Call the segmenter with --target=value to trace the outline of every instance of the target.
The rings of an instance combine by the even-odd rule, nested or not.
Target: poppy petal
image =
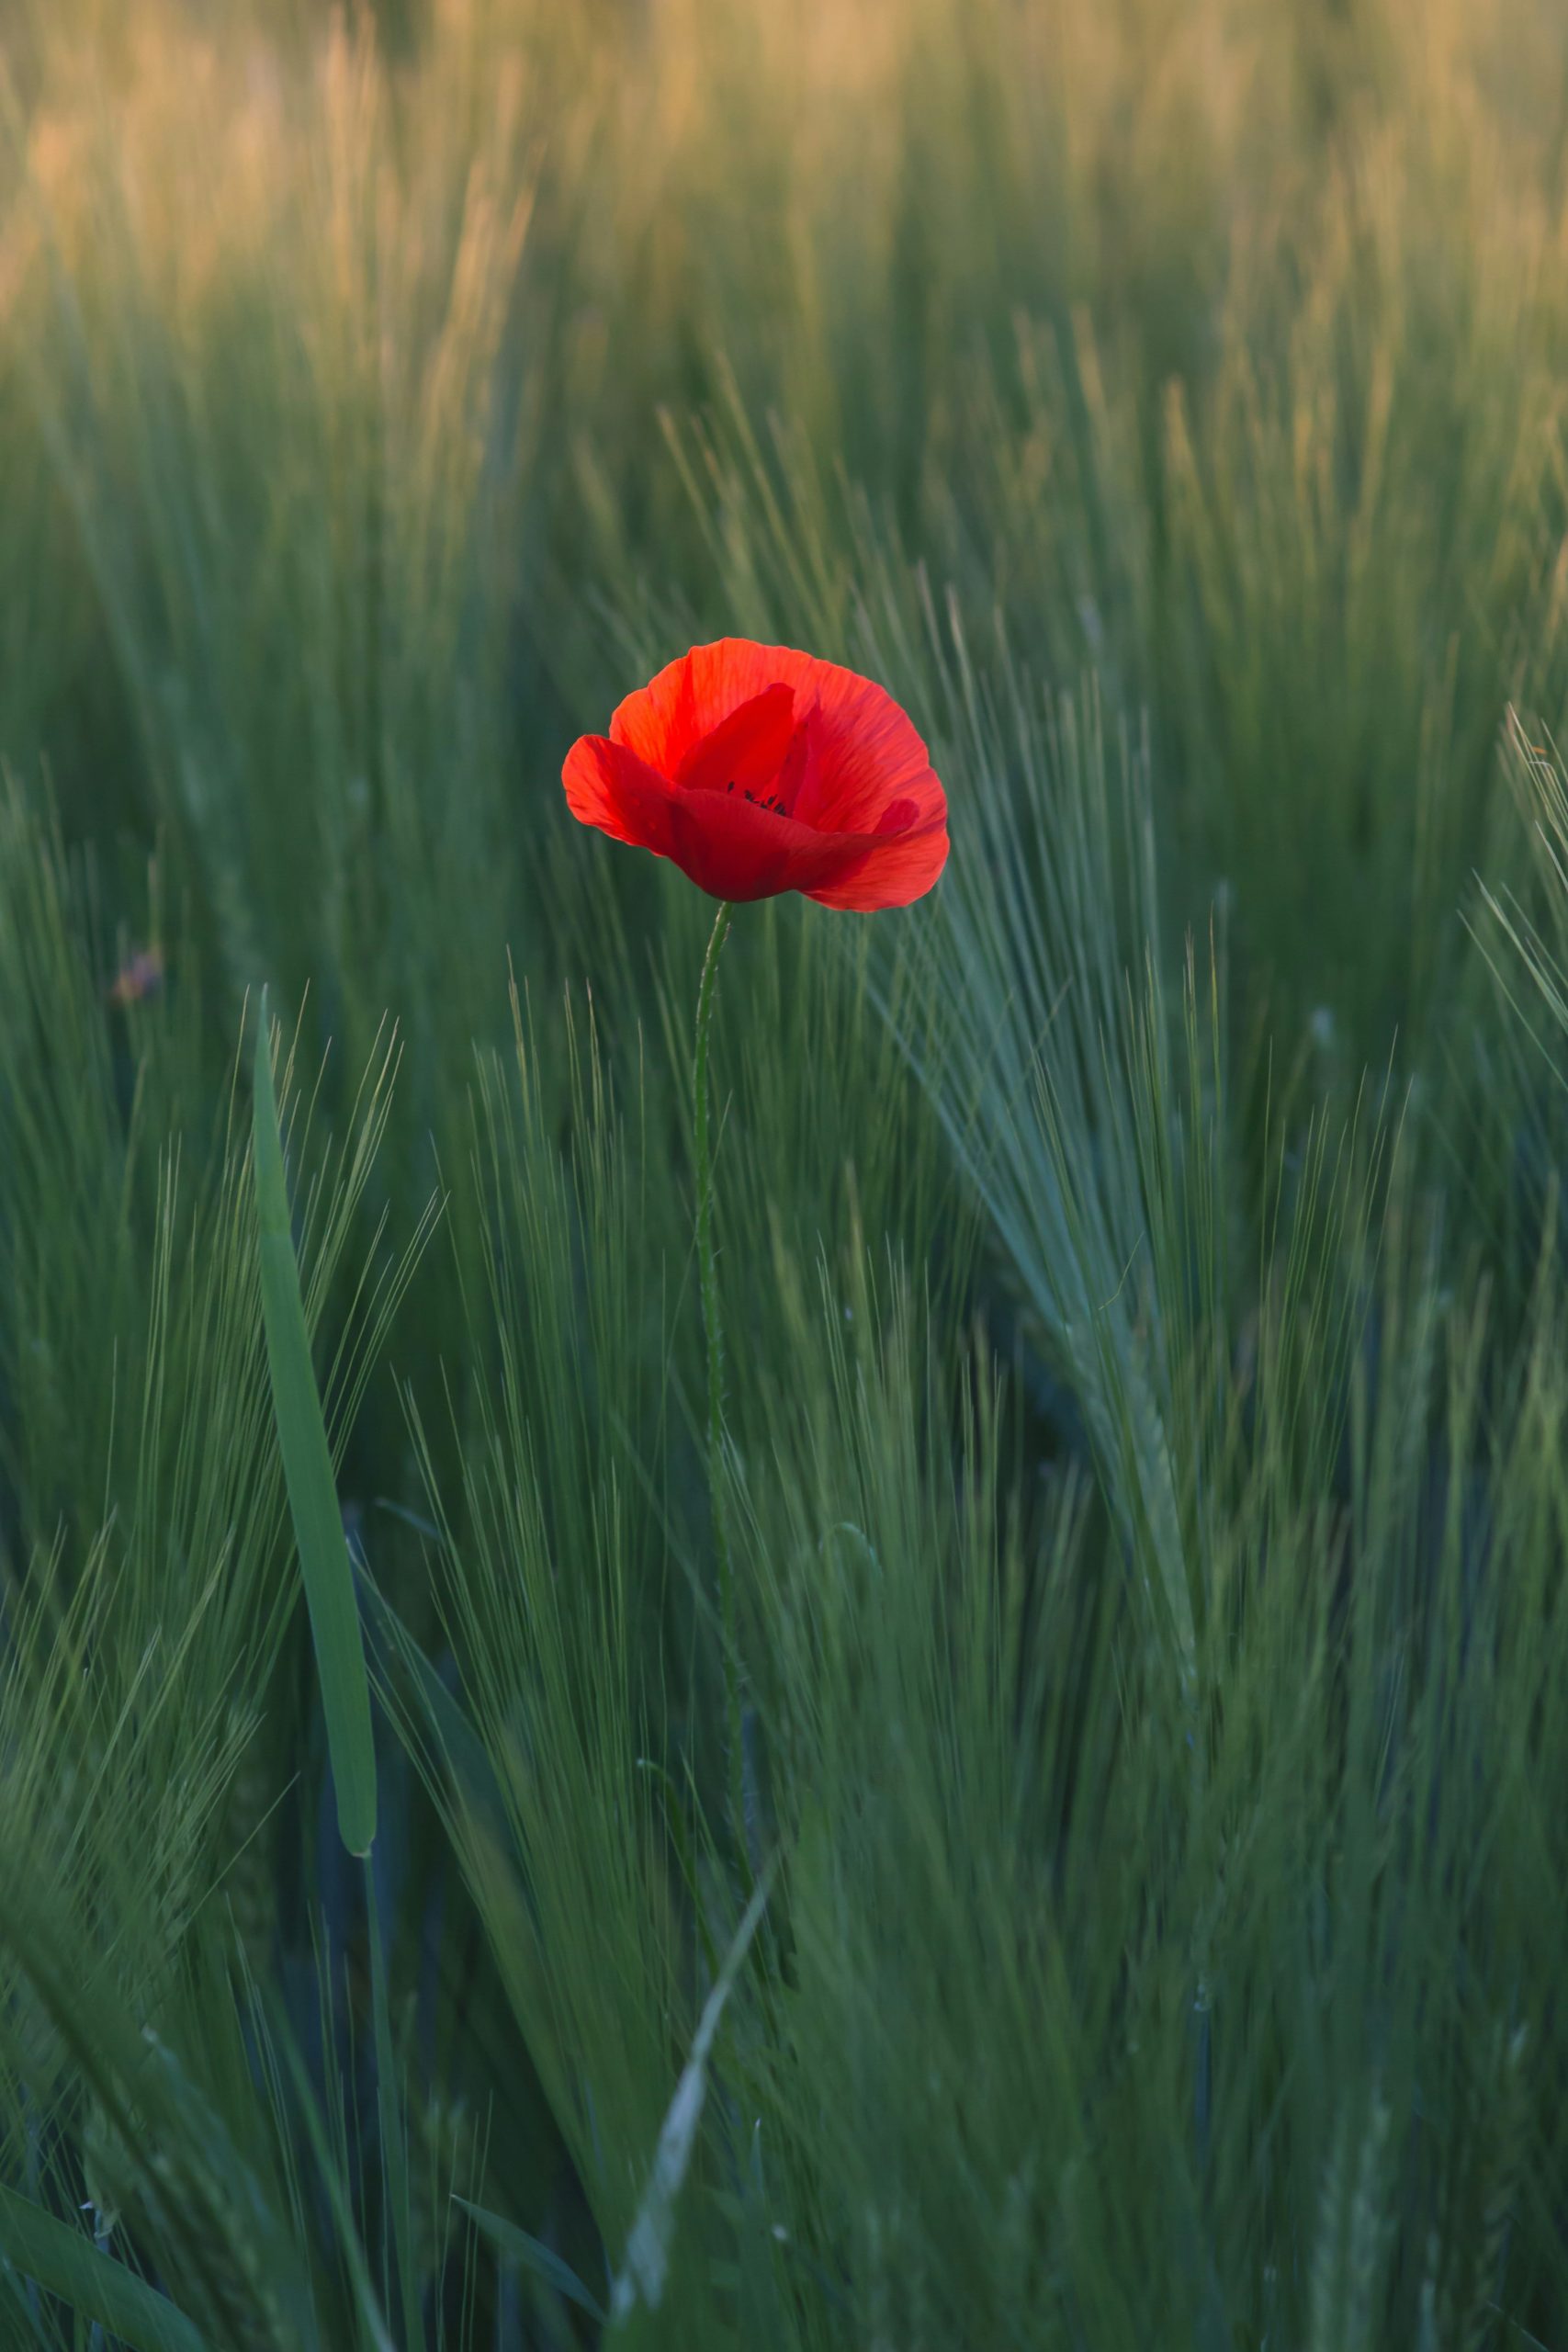
[[[908,906],[927,893],[939,879],[948,857],[949,841],[945,823],[939,822],[894,835],[877,837],[866,849],[862,859],[845,874],[806,890],[804,894],[823,906],[844,911],[874,911]]]
[[[581,822],[598,828],[618,841],[667,856],[672,855],[670,811],[672,788],[661,775],[623,746],[603,737],[584,737],[572,746],[562,773],[569,808]]]
[[[818,754],[816,787],[810,801],[796,803],[796,813],[820,827],[849,831],[875,831],[890,802],[913,799],[923,820],[945,814],[945,796],[931,768],[927,747],[908,716],[882,687],[828,663],[816,663],[812,683],[817,697],[813,721]]]
[[[610,735],[662,773],[674,778],[686,756],[739,707],[776,684],[795,685],[794,671],[777,658],[782,650],[740,639],[726,639],[694,649],[670,663],[647,684],[625,698],[612,717]],[[796,664],[809,657],[794,656]]]
[[[906,833],[919,825],[922,814],[919,804],[910,797],[893,801],[884,811],[874,830],[879,836]]]
[[[817,722],[814,711],[795,726],[778,778],[777,790],[784,813],[794,816],[802,808],[814,805],[818,791],[819,759],[817,744]]]
[[[791,687],[781,681],[742,703],[704,738],[687,751],[675,772],[675,781],[685,788],[751,791],[758,798],[773,788],[795,733],[794,695]]]
[[[849,876],[869,846],[863,839],[818,832],[741,796],[711,792],[676,791],[671,801],[672,856],[692,880],[712,896],[745,902],[793,890],[811,891]]]

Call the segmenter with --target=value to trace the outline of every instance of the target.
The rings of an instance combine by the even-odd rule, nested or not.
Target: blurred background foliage
[[[0,2343],[54,2346],[665,2346],[1471,2348],[1568,2343],[1568,1632],[1562,1168],[1568,1031],[1568,800],[1555,749],[1568,690],[1568,17],[1534,0],[398,0],[338,14],[292,0],[10,0],[0,52]],[[743,912],[719,985],[719,1216],[749,1835],[729,1834],[692,1235],[690,1022],[709,909],[678,876],[572,827],[558,783],[565,749],[661,661],[726,631],[806,644],[882,677],[916,714],[951,794],[953,862],[929,905],[867,923],[786,901]],[[378,1695],[381,1824],[367,1888],[338,1844],[261,1333],[245,1045],[262,984],[282,1013],[295,1234]]]

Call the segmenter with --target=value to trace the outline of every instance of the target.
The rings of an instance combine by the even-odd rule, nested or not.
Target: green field
[[[1554,0],[399,0],[335,16],[306,0],[9,0],[0,53],[0,2352],[554,2352],[602,2343],[698,2352],[1566,2352],[1568,2289],[1568,13]],[[710,1447],[693,1134],[693,1021],[713,905],[672,867],[572,823],[559,777],[571,741],[688,645],[734,633],[810,650],[880,679],[913,715],[949,794],[952,861],[919,906],[862,917],[782,898],[739,909],[718,979],[712,1071],[724,1429]]]

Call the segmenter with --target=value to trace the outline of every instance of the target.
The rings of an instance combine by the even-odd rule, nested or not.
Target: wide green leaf
[[[175,2306],[117,2260],[100,2252],[82,2232],[63,2223],[24,2197],[0,2186],[0,2258],[66,2302],[82,2317],[102,2325],[135,2352],[212,2352],[206,2338]]]
[[[367,1674],[350,1559],[314,1373],[292,1238],[264,996],[254,1062],[254,1154],[264,1317],[275,1415],[315,1649],[342,1838],[351,1851],[363,1856],[374,1843],[377,1817],[377,1783]]]

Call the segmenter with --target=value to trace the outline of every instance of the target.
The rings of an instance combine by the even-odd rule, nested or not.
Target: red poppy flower
[[[907,905],[933,887],[947,857],[946,799],[925,745],[906,714],[882,687],[845,668],[794,650],[728,638],[688,651],[617,706],[607,737],[583,737],[573,746],[562,773],[569,806],[580,820],[671,861],[715,898],[744,902],[794,890],[831,908],[867,910]]]

